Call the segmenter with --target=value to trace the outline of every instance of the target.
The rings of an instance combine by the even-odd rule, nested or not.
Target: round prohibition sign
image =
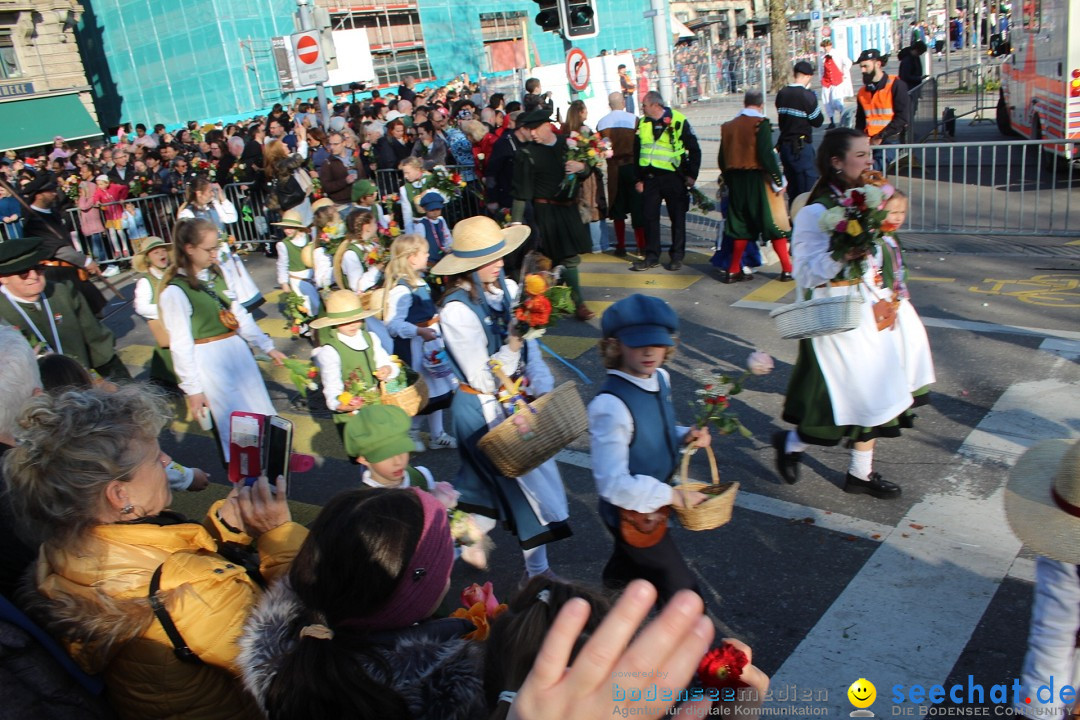
[[[566,62],[566,73],[568,81],[572,88],[577,91],[583,91],[588,86],[590,77],[590,69],[588,60],[583,50],[577,48],[573,48],[567,53]]]
[[[298,59],[305,64],[313,64],[318,61],[320,50],[317,40],[311,36],[307,35],[299,39],[296,46]]]

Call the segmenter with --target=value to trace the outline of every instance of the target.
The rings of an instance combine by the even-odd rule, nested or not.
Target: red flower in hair
[[[726,643],[719,648],[713,648],[704,656],[699,664],[698,671],[699,680],[703,686],[717,689],[750,687],[741,680],[742,673],[749,661],[745,653],[731,644]]]

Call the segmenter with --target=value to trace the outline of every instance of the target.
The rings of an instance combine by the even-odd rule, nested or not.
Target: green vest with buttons
[[[678,169],[682,161],[685,149],[682,142],[682,130],[686,123],[686,117],[680,111],[672,110],[671,124],[661,132],[659,138],[653,136],[653,123],[647,118],[639,119],[637,132],[640,143],[639,166],[650,167],[673,172]]]
[[[288,262],[288,272],[302,272],[308,269],[302,259],[301,251],[303,247],[298,247],[288,238],[283,241],[287,252]]]
[[[210,283],[201,283],[199,289],[192,288],[186,276],[177,275],[168,284],[178,287],[185,293],[192,307],[191,323],[193,339],[198,340],[219,336],[233,331],[221,322],[220,313],[222,305],[215,301],[203,288],[210,287],[227,309],[232,305],[226,294],[228,288],[225,279],[215,273]]]

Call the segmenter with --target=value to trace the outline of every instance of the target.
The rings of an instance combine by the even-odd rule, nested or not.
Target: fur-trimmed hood
[[[379,648],[391,671],[390,677],[383,677],[373,663],[361,661],[371,676],[401,695],[416,720],[468,720],[487,717],[483,686],[483,646],[458,636],[448,639],[422,625],[396,633],[379,635]],[[264,709],[268,689],[283,660],[295,645],[298,633],[296,626],[303,609],[287,580],[283,579],[267,592],[249,618],[240,641],[238,664],[243,670],[243,681],[248,691],[253,694]]]

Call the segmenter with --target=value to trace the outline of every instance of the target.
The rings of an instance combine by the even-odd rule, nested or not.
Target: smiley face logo
[[[876,697],[876,688],[872,683],[864,678],[860,678],[849,687],[847,694],[850,702],[857,708],[866,708],[873,704]]]

